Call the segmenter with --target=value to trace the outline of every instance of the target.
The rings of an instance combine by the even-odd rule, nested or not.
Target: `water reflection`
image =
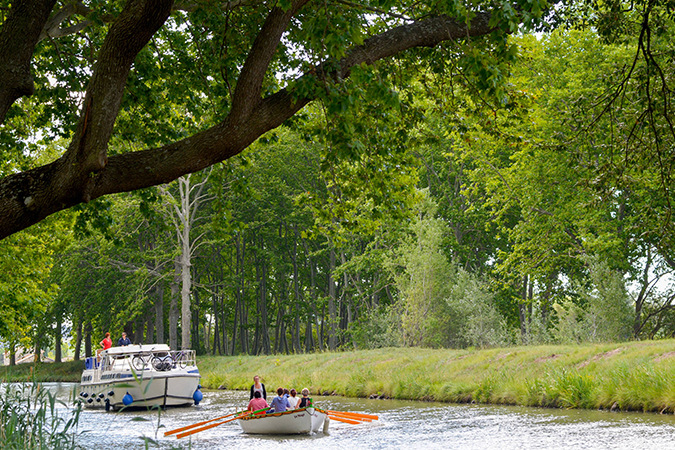
[[[153,448],[232,449],[311,447],[318,449],[446,449],[450,446],[461,446],[462,450],[485,449],[636,449],[640,448],[675,449],[675,417],[667,415],[589,411],[538,409],[518,407],[446,404],[381,400],[350,399],[335,397],[316,397],[315,402],[320,408],[349,411],[361,411],[380,415],[380,420],[369,424],[353,425],[332,421],[330,435],[300,436],[253,436],[243,434],[235,421],[177,441],[174,437],[163,437],[164,431],[229,414],[244,407],[248,399],[248,392],[222,391],[206,391],[203,403],[196,407],[169,409],[161,412],[143,411],[112,413],[102,411],[86,411],[82,416],[79,430],[83,433],[79,441],[84,448],[107,450]],[[65,400],[74,384],[47,384]],[[157,442],[157,446],[146,442],[145,437]]]

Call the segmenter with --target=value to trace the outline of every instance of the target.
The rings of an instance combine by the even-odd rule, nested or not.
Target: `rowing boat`
[[[258,415],[253,415],[240,418],[238,422],[244,432],[248,434],[313,434],[321,431],[327,435],[330,420],[325,412],[310,407],[282,412]]]

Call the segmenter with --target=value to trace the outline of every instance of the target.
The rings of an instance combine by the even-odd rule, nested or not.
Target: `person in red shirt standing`
[[[100,342],[100,344],[103,348],[103,350],[106,350],[112,347],[112,341],[110,337],[110,333],[106,331],[104,339]]]
[[[112,347],[112,343],[109,332],[106,332],[104,339],[98,344],[103,347],[102,349],[98,349],[96,350],[97,362],[100,362],[100,353]]]

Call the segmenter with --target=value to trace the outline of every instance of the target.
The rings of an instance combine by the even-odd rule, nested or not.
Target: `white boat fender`
[[[327,435],[329,430],[330,420],[331,419],[327,416],[326,415],[323,426],[323,433]]]

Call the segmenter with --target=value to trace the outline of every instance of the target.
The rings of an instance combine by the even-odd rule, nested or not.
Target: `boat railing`
[[[189,366],[196,366],[196,355],[194,350],[186,350],[166,351],[155,351],[139,352],[131,354],[127,354],[109,355],[101,360],[101,371],[105,372],[115,370],[133,370],[137,372],[141,372],[146,370],[167,371],[178,369],[184,369]]]

